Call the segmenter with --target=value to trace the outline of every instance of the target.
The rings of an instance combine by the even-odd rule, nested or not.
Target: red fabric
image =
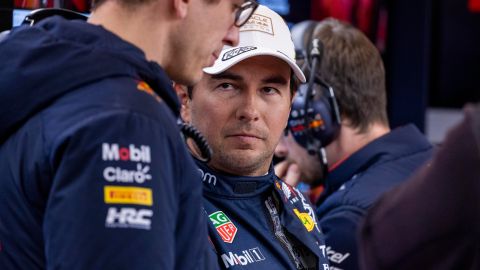
[[[311,18],[314,20],[321,20],[327,17],[333,17],[344,21],[351,22],[352,12],[355,0],[312,0]]]
[[[309,198],[311,202],[315,204],[318,199],[324,190],[324,186],[323,185],[319,185],[319,186],[311,188],[308,193]]]
[[[14,5],[15,8],[32,9],[40,8],[40,1],[38,0],[15,0]]]
[[[480,0],[469,0],[469,2],[468,6],[470,11],[475,12],[480,12]]]
[[[312,0],[311,9],[311,19],[316,20],[321,20],[327,17],[333,17],[350,23],[371,37],[377,30],[373,29],[372,20],[376,15],[374,12],[374,6],[377,0]]]
[[[374,0],[359,0],[358,3],[356,14],[356,18],[357,20],[356,25],[360,30],[368,35],[371,35],[374,30],[372,25],[372,19],[373,19],[375,15],[373,14]]]
[[[89,6],[88,0],[71,0],[73,6],[74,6],[76,11],[83,12],[88,12],[90,7]]]
[[[54,0],[48,0],[44,1],[38,0],[14,0],[14,6],[15,8],[32,9],[43,8],[47,7],[49,8],[54,7]]]

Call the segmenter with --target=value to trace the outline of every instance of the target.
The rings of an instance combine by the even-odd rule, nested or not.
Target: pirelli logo
[[[152,190],[148,188],[133,187],[117,186],[104,186],[104,199],[105,203],[110,204],[129,204],[144,205],[151,206],[153,203],[152,194]]]

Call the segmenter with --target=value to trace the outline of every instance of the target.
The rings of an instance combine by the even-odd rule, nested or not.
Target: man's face
[[[275,155],[280,158],[284,158],[288,164],[296,164],[300,172],[300,178],[299,180],[308,184],[312,183],[322,177],[322,164],[319,159],[316,155],[310,155],[305,148],[298,144],[293,137],[291,132],[288,132],[288,135],[281,138],[280,141],[275,150]]]
[[[178,29],[172,36],[175,43],[175,56],[170,65],[167,69],[173,80],[186,85],[192,85],[199,81],[203,74],[202,69],[213,65],[215,60],[217,59],[224,45],[237,46],[239,37],[239,30],[234,24],[236,11],[246,1],[242,0],[219,0],[218,2],[208,3],[207,0],[194,0],[190,4],[187,16]]]
[[[183,102],[182,116],[187,122],[191,122],[205,136],[213,151],[212,161],[208,164],[213,168],[225,172],[237,175],[254,176],[266,174],[270,165],[274,149],[286,125],[291,106],[290,81],[291,70],[288,64],[281,60],[272,56],[256,56],[242,61],[224,72],[216,75],[205,74],[201,81],[193,88],[192,99]]]

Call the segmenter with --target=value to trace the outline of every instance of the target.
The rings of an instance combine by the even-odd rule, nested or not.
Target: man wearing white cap
[[[287,124],[293,94],[299,82],[305,82],[305,76],[295,62],[295,52],[288,27],[280,16],[266,7],[260,5],[248,22],[240,28],[240,44],[235,47],[225,46],[214,65],[204,69],[205,74],[199,83],[187,89],[176,87],[182,102],[181,116],[183,120],[193,125],[204,135],[212,150],[212,159],[207,163],[197,160],[204,182],[204,208],[210,220],[209,235],[223,269],[328,269],[324,241],[313,210],[309,203],[299,191],[287,185],[274,174],[272,163],[274,150]]]

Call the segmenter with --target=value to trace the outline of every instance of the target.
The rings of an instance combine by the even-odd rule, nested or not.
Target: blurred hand
[[[300,171],[298,165],[294,163],[291,163],[286,160],[280,162],[274,166],[275,174],[286,183],[290,185],[295,187],[300,181]]]

